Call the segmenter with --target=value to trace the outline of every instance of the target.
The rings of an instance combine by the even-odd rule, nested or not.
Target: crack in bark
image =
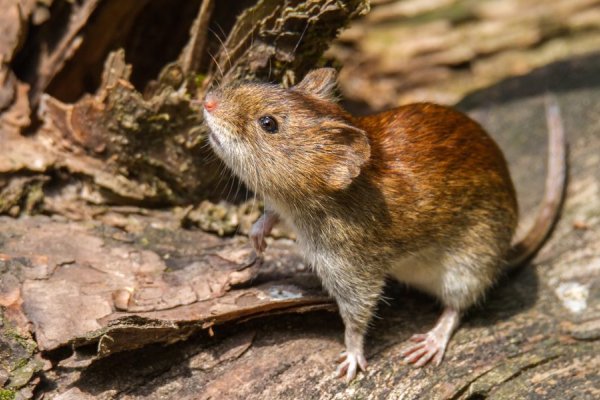
[[[485,399],[490,392],[495,388],[512,380],[518,377],[527,371],[547,363],[560,357],[564,352],[560,351],[548,356],[523,365],[519,365],[519,361],[526,357],[531,353],[525,353],[521,355],[515,360],[507,366],[506,364],[500,364],[481,374],[466,384],[460,389],[449,400],[458,400],[466,393],[475,390],[471,393],[468,393],[464,400],[473,400],[481,398]],[[490,382],[485,382],[485,378],[497,371],[501,376],[491,378]],[[518,367],[508,376],[502,374],[502,369],[505,368],[511,373],[511,366]],[[482,388],[477,388],[478,383],[483,383]],[[532,352],[533,357],[537,356],[536,352]]]

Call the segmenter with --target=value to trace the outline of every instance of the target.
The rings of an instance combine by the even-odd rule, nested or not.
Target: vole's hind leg
[[[434,327],[426,333],[413,335],[409,340],[413,343],[403,350],[401,354],[406,362],[412,363],[417,367],[421,367],[432,361],[437,366],[441,364],[447,346],[450,339],[460,322],[460,312],[450,307],[446,307]]]
[[[319,271],[324,284],[330,293],[336,299],[345,327],[345,349],[338,361],[340,363],[336,371],[338,377],[345,377],[346,381],[351,381],[359,370],[366,371],[367,363],[364,353],[364,338],[381,294],[385,281],[383,274],[354,269],[350,275],[353,279],[339,279],[339,277],[330,275],[323,270]],[[342,271],[346,269],[336,269]]]
[[[411,344],[406,347],[402,353],[406,362],[413,364],[417,367],[421,367],[432,361],[435,366],[441,363],[449,341],[459,324],[462,312],[481,299],[486,289],[491,286],[499,272],[497,250],[491,246],[481,246],[478,252],[450,251],[440,254],[436,261],[431,260],[434,269],[432,273],[426,274],[430,279],[421,283],[420,287],[440,299],[445,309],[436,324],[431,330],[423,334],[414,335],[410,339]]]

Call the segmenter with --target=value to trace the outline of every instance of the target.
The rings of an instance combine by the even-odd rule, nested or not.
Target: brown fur
[[[212,94],[218,101],[217,109],[205,114],[213,133],[212,144],[219,156],[254,190],[263,195],[268,206],[296,228],[301,247],[328,290],[336,299],[346,326],[346,345],[362,354],[363,337],[381,293],[385,278],[389,275],[438,297],[445,305],[461,311],[478,301],[501,273],[518,220],[516,196],[504,157],[496,144],[477,123],[458,111],[428,103],[411,104],[368,117],[353,117],[331,100],[335,74],[329,68],[311,72],[298,86],[288,90],[266,84],[244,83],[221,89]],[[279,132],[271,134],[264,132],[256,122],[262,115],[272,115],[279,123]]]

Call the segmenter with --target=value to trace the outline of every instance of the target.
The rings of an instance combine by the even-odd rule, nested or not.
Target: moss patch
[[[16,397],[16,392],[6,389],[0,389],[0,400],[14,400]]]

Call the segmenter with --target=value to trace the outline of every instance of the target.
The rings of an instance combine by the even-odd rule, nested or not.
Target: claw
[[[422,345],[420,344],[411,344],[411,345],[405,348],[401,351],[401,355],[406,357],[407,356],[422,348]]]
[[[269,235],[274,225],[278,220],[278,216],[272,212],[265,212],[252,226],[249,234],[253,248],[258,256],[262,255],[262,252],[266,249],[267,245],[265,237]]]
[[[425,340],[426,340],[427,336],[426,334],[414,334],[409,340],[413,342],[421,342]]]
[[[435,355],[439,353],[440,352],[436,352],[434,353],[426,351],[415,363],[415,366],[420,368],[427,364],[434,356]]]
[[[263,254],[262,253],[266,248],[266,242],[263,236],[253,236],[255,235],[251,236],[252,241],[252,245],[255,251],[259,256]]]
[[[440,361],[444,353],[446,344],[433,333],[429,332],[424,339],[420,337],[418,338],[411,338],[410,341],[416,343],[408,347],[401,352],[402,356],[404,356],[404,361],[408,363],[412,363],[417,367],[423,367],[439,354],[442,355],[439,357]]]
[[[448,343],[453,332],[458,324],[459,318],[458,312],[448,308],[443,313],[435,327],[425,334],[415,334],[408,340],[412,343],[402,350],[401,354],[404,358],[405,362],[414,364],[415,367],[422,367],[433,361],[433,365],[440,366]]]
[[[340,363],[336,370],[336,375],[339,379],[345,376],[345,380],[347,383],[353,380],[356,376],[358,369],[364,372],[367,368],[367,363],[365,357],[361,354],[356,354],[347,352],[343,352],[338,360]]]

